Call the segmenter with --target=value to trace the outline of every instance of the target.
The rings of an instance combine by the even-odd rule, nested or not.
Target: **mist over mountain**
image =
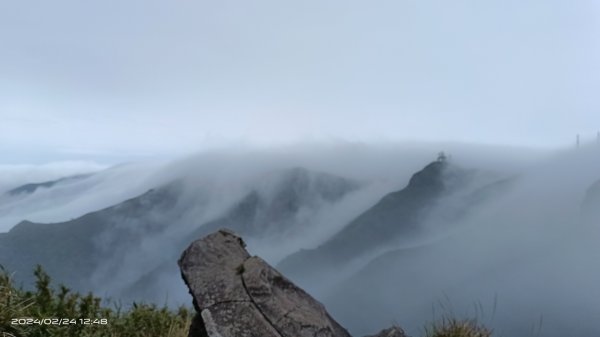
[[[467,318],[480,315],[482,320],[503,335],[525,336],[537,329],[542,316],[541,336],[598,335],[594,318],[600,315],[598,291],[600,275],[594,266],[600,255],[597,244],[600,202],[600,148],[594,144],[567,151],[539,154],[523,150],[453,144],[432,144],[400,147],[346,145],[326,148],[302,147],[269,150],[217,152],[205,153],[166,163],[114,167],[79,180],[35,190],[14,202],[20,211],[16,212],[6,204],[0,204],[2,222],[22,213],[23,217],[8,232],[0,234],[0,262],[14,272],[17,279],[28,284],[33,266],[40,262],[56,280],[115,299],[138,299],[175,304],[189,301],[174,262],[184,247],[197,238],[224,226],[242,235],[252,253],[261,256],[323,302],[334,317],[358,336],[396,321],[412,335],[418,335],[423,323],[433,319],[432,308],[451,306],[454,315]],[[81,199],[90,198],[85,207],[113,203],[70,219]],[[435,160],[440,148],[453,156],[447,160]],[[28,208],[37,219],[27,219]],[[54,213],[48,211],[53,205],[59,206]],[[63,221],[43,220],[60,218],[62,212]]]
[[[305,258],[300,254],[296,254],[283,261],[280,267],[284,271],[295,268],[294,264],[307,265],[307,260],[317,261],[331,266],[343,262],[351,260],[358,255],[364,253],[367,249],[386,245],[398,237],[414,235],[418,228],[417,224],[420,213],[427,207],[433,207],[433,203],[445,190],[443,172],[447,167],[447,162],[437,161],[427,165],[424,169],[413,175],[405,189],[386,195],[376,204],[346,226],[332,238],[322,245],[312,251],[304,251]],[[305,261],[293,263],[294,259],[306,260]],[[285,267],[288,263],[292,264],[290,268]]]
[[[56,165],[49,168],[43,166],[36,169],[28,168],[11,168],[12,173],[7,176],[13,176],[15,181],[21,181],[27,177],[32,176],[39,177],[34,179],[43,183],[26,182],[12,186],[5,182],[10,187],[0,193],[0,231],[6,232],[18,223],[25,219],[34,222],[61,222],[79,217],[91,212],[105,208],[141,194],[156,185],[156,177],[150,182],[151,176],[163,163],[130,163],[102,169],[98,164],[90,176],[90,166],[63,167]],[[62,177],[54,177],[62,173]],[[52,177],[46,181],[42,180]]]
[[[84,179],[90,176],[89,174],[84,174],[78,175],[73,176],[65,177],[55,180],[38,183],[29,183],[12,189],[6,192],[9,196],[16,196],[24,194],[30,194],[41,188],[50,188],[58,184],[63,184],[67,183],[81,179]]]
[[[564,153],[533,166],[513,182],[510,187],[459,219],[453,229],[433,240],[412,246],[405,245],[368,260],[350,276],[327,292],[325,302],[336,317],[360,334],[381,323],[397,322],[413,334],[417,334],[422,328],[418,322],[437,313],[437,318],[449,311],[460,317],[477,317],[501,335],[579,336],[598,335],[600,330],[593,317],[600,315],[598,285],[600,274],[595,266],[600,254],[597,244],[600,221],[597,211],[600,204],[593,198],[600,166],[600,148],[595,146]],[[319,285],[313,284],[307,287],[318,289]]]
[[[368,335],[396,322],[411,337],[423,336],[422,327],[446,314],[458,319],[478,319],[498,337],[600,337],[600,157],[600,1],[453,1],[435,0],[366,2],[349,0],[257,1],[88,1],[56,0],[52,1],[3,1],[0,7],[0,239],[0,261],[17,283],[31,290],[35,265],[40,263],[56,282],[124,304],[142,300],[172,306],[191,303],[176,262],[184,248],[201,237],[227,227],[242,238],[249,253],[259,256],[324,305],[331,316],[354,336]]]
[[[262,181],[258,188],[248,193],[222,217],[209,222],[198,229],[191,235],[198,237],[222,228],[229,228],[244,236],[253,237],[261,237],[293,231],[293,226],[307,226],[302,221],[310,221],[311,214],[315,213],[323,203],[333,203],[359,188],[359,184],[351,180],[328,174],[311,172],[304,168],[298,167],[286,170],[266,181]],[[303,215],[307,219],[300,219]]]
[[[592,221],[595,219],[597,219],[600,214],[600,179],[592,185],[587,189],[582,205],[582,212],[584,216],[587,221]]]
[[[179,283],[175,265],[171,263],[192,238],[198,238],[218,228],[229,227],[255,240],[278,241],[287,236],[300,235],[315,225],[315,217],[361,187],[356,181],[299,167],[285,168],[261,168],[244,179],[239,176],[225,177],[228,181],[218,182],[213,177],[202,177],[198,180],[188,174],[200,168],[187,161],[185,172],[172,173],[174,167],[168,167],[164,176],[155,178],[157,182],[174,179],[131,199],[69,221],[47,224],[22,221],[8,232],[0,236],[0,254],[3,264],[15,271],[21,280],[29,282],[31,268],[37,263],[44,265],[57,280],[84,290],[100,291],[108,296],[164,301],[168,292],[160,291]],[[177,296],[169,301],[183,300],[185,295],[178,293],[184,287],[176,287]],[[134,291],[128,290],[135,284],[145,284]],[[163,278],[168,279],[168,285],[160,284]],[[295,246],[288,243],[290,250]],[[211,170],[213,175],[220,172]],[[148,275],[158,276],[149,279]]]
[[[30,280],[31,267],[39,263],[49,270],[59,282],[67,283],[81,289],[91,290],[88,276],[93,274],[102,262],[115,257],[114,253],[122,249],[115,238],[134,245],[135,241],[151,235],[165,225],[166,218],[146,218],[151,211],[164,212],[174,205],[174,200],[168,196],[173,187],[169,186],[158,190],[151,190],[140,196],[99,211],[89,213],[73,220],[49,224],[35,223],[23,220],[0,238],[0,251],[5,259],[4,264],[25,280]]]

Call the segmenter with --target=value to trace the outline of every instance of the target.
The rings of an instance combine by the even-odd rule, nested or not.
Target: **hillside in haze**
[[[183,249],[192,241],[225,226],[240,234],[254,253],[260,255],[324,303],[333,316],[358,336],[395,321],[415,336],[424,323],[432,320],[432,308],[448,301],[455,315],[468,318],[482,314],[485,323],[504,335],[525,335],[544,316],[543,336],[594,335],[600,333],[596,324],[581,324],[581,317],[592,323],[600,311],[596,284],[600,284],[600,275],[594,266],[600,255],[596,242],[600,229],[600,155],[597,145],[536,157],[511,155],[493,148],[453,147],[451,160],[435,160],[435,151],[371,148],[299,152],[282,155],[264,152],[202,155],[160,165],[141,172],[138,167],[123,166],[97,172],[93,176],[40,188],[23,195],[3,195],[25,215],[29,209],[38,219],[61,214],[49,211],[53,206],[64,211],[65,221],[21,221],[0,236],[0,263],[13,272],[16,280],[28,286],[32,267],[39,262],[57,280],[81,290],[93,290],[106,298],[176,304],[189,302],[175,263]],[[100,191],[99,203],[86,202],[86,207],[110,202],[114,204],[70,219],[77,201],[93,196],[95,190]],[[21,214],[5,206],[7,215]],[[579,308],[577,314],[565,308]],[[105,194],[116,189],[121,193]]]
[[[47,189],[52,187],[58,184],[63,184],[82,179],[89,177],[91,175],[81,174],[83,175],[78,175],[66,177],[55,180],[38,183],[30,183],[13,188],[6,192],[7,195],[11,197],[18,196],[24,194],[32,194],[37,190],[41,188]]]
[[[324,305],[331,316],[353,336],[364,336],[396,323],[410,336],[434,337],[422,328],[446,315],[458,319],[476,319],[494,331],[494,337],[600,337],[600,69],[600,1],[496,0],[351,1],[346,0],[108,1],[1,1],[0,10],[0,263],[16,283],[33,290],[33,267],[39,263],[55,280],[83,293],[90,290],[112,303],[146,301],[174,308],[191,300],[176,264],[183,249],[195,240],[224,227],[236,232],[247,244],[247,251],[259,256]],[[263,300],[270,289],[267,285],[259,290]]]
[[[305,227],[313,215],[323,208],[330,207],[360,187],[356,182],[324,173],[312,172],[302,168],[292,168],[271,173],[267,176],[252,182],[255,186],[240,197],[230,201],[231,205],[209,221],[197,223],[194,219],[198,219],[207,209],[211,196],[199,186],[185,186],[194,192],[184,192],[183,181],[176,181],[150,190],[139,196],[110,207],[64,222],[46,224],[23,221],[6,233],[0,234],[0,263],[16,273],[17,279],[28,282],[31,278],[30,271],[39,263],[60,282],[74,286],[78,289],[109,293],[114,296],[124,297],[134,295],[142,299],[161,300],[160,296],[152,299],[151,293],[163,294],[156,279],[148,280],[147,274],[159,272],[161,277],[178,275],[171,263],[190,242],[220,228],[227,227],[251,239],[256,238],[270,240],[299,231],[296,227]],[[136,272],[146,249],[151,249],[156,259],[142,262],[144,267]],[[138,289],[133,293],[123,291],[140,282],[145,282],[144,289]],[[152,282],[155,289],[147,283]]]
[[[459,167],[444,160],[438,160],[429,164],[412,176],[407,186],[398,191],[391,192],[350,222],[340,231],[321,245],[311,250],[302,250],[287,257],[278,266],[282,271],[298,280],[312,279],[318,282],[320,274],[342,265],[348,265],[365,257],[373,256],[397,246],[426,240],[428,236],[439,235],[448,231],[469,212],[474,210],[477,205],[505,190],[511,181],[507,179],[495,180],[491,177],[482,178],[480,172]],[[430,227],[432,220],[441,226],[434,229]],[[451,200],[453,204],[443,205]]]

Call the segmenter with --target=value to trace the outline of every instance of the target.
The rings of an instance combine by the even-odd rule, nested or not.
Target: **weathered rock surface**
[[[332,318],[321,304],[286,278],[260,258],[249,255],[241,238],[229,231],[221,230],[192,243],[179,260],[182,276],[190,291],[196,309],[198,313],[190,330],[189,337],[350,337],[349,333]]]

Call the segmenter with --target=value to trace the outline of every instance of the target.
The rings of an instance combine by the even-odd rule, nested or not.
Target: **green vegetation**
[[[48,336],[69,337],[143,337],[182,337],[187,336],[192,317],[192,310],[184,307],[174,310],[164,307],[160,308],[154,305],[133,303],[132,308],[123,312],[120,307],[111,308],[103,305],[101,299],[90,294],[84,295],[74,292],[62,285],[56,289],[52,287],[50,278],[39,265],[35,270],[36,283],[34,291],[26,291],[15,286],[9,273],[0,266],[0,336],[10,334],[16,337],[44,337]]]
[[[182,306],[177,310],[172,310],[165,307],[159,308],[154,305],[134,303],[129,310],[122,311],[120,307],[111,308],[102,305],[101,299],[90,294],[84,295],[72,291],[61,285],[56,289],[52,287],[50,278],[39,265],[35,270],[36,283],[34,291],[26,291],[15,286],[9,273],[0,266],[0,336],[31,337],[44,337],[48,336],[69,337],[187,337],[194,311]],[[491,337],[493,332],[474,320],[462,320],[445,317],[425,328],[425,337]]]

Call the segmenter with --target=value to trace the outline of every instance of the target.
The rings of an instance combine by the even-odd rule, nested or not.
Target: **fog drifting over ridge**
[[[85,173],[98,172],[92,176],[83,180],[55,186],[49,189],[40,188],[36,193],[8,198],[5,194],[0,220],[0,231],[5,231],[20,221],[49,222],[65,221],[91,211],[110,206],[177,179],[185,178],[193,193],[196,187],[208,184],[218,184],[219,180],[239,189],[247,181],[275,170],[293,167],[300,167],[335,174],[362,182],[384,184],[388,190],[401,188],[410,176],[428,162],[436,158],[439,151],[444,150],[469,167],[494,170],[499,168],[518,171],[536,159],[547,155],[547,151],[510,147],[455,143],[381,143],[377,144],[338,142],[324,142],[262,148],[222,148],[218,150],[204,151],[169,161],[147,161],[118,165],[106,170],[106,165],[83,162],[68,162],[43,165],[6,165],[3,169],[5,173],[0,181],[0,193],[5,193],[11,189],[27,183],[38,183]],[[25,207],[21,212],[19,204]]]
[[[153,163],[136,164],[132,163],[109,168],[105,165],[93,164],[63,163],[59,162],[54,164],[42,165],[5,166],[6,187],[0,189],[0,232],[8,231],[11,227],[23,220],[38,222],[56,222],[65,221],[115,204],[142,193],[153,186],[147,182],[148,177],[156,168],[157,164]],[[81,174],[91,174],[84,178],[73,181],[60,182],[49,188],[41,187],[37,189],[32,193],[10,194],[11,189],[30,183],[41,183],[64,178],[75,177]]]
[[[277,187],[278,175],[290,168],[303,167],[312,172],[324,172],[358,182],[360,187],[333,203],[318,201],[317,208],[306,208],[292,218],[297,227],[279,234],[246,238],[250,253],[261,256],[273,265],[298,249],[315,248],[340,231],[345,225],[388,193],[404,188],[411,176],[437,157],[440,149],[451,155],[451,165],[484,173],[466,193],[497,179],[511,178],[511,188],[469,209],[465,215],[448,222],[447,209],[461,208],[461,194],[441,199],[428,213],[425,224],[432,233],[441,228],[438,235],[425,240],[405,243],[368,256],[330,287],[323,289],[326,282],[298,284],[317,296],[339,322],[357,335],[370,333],[395,321],[416,336],[425,322],[433,319],[431,307],[447,301],[456,315],[468,317],[476,315],[503,335],[528,336],[543,317],[540,336],[580,336],[598,334],[594,318],[600,314],[597,286],[600,276],[593,266],[600,256],[595,240],[600,232],[598,212],[582,216],[582,204],[589,188],[600,179],[600,144],[585,144],[581,147],[549,152],[512,148],[450,143],[406,144],[308,144],[259,150],[233,149],[200,153],[169,162],[121,165],[96,173],[91,181],[79,181],[38,191],[21,199],[24,218],[37,214],[39,220],[64,217],[67,221],[81,205],[113,204],[177,180],[181,183],[175,191],[178,198],[170,213],[163,210],[149,211],[145,220],[153,219],[166,227],[146,235],[139,233],[141,241],[130,248],[111,251],[114,238],[108,233],[95,243],[110,252],[91,278],[102,294],[121,294],[150,272],[154,288],[169,293],[153,297],[161,302],[167,298],[173,303],[187,303],[189,299],[174,263],[180,251],[175,247],[164,244],[189,236],[190,230],[225,213],[249,192],[255,190],[268,199]],[[68,192],[87,202],[66,202],[62,208],[40,202],[49,199],[61,202],[60,195]],[[36,199],[41,209],[32,214],[24,205]],[[144,225],[134,218],[120,224],[125,228]],[[480,303],[485,313],[474,313],[475,303]],[[101,191],[121,191],[117,194],[94,193],[96,187]],[[344,266],[330,270],[334,277]],[[50,214],[44,207],[56,209]],[[323,281],[332,275],[322,274]]]
[[[239,224],[249,251],[280,267],[299,250],[318,250],[386,196],[405,188],[413,176],[445,151],[452,169],[476,172],[445,195],[423,198],[423,214],[414,215],[425,233],[378,244],[407,220],[387,222],[371,242],[365,230],[349,249],[353,257],[314,273],[316,278],[289,276],[327,306],[331,314],[358,337],[397,322],[414,337],[421,335],[423,324],[447,313],[467,318],[477,317],[502,337],[600,337],[600,244],[600,20],[600,1],[521,0],[425,0],[179,1],[157,0],[30,0],[0,2],[0,243],[0,264],[24,265],[42,259],[55,281],[68,280],[67,286],[126,301],[140,299],[172,305],[191,303],[175,261],[187,244],[219,226]],[[30,282],[33,264],[20,268],[14,275]],[[23,189],[26,193],[9,193],[26,183],[57,182]],[[56,182],[60,178],[91,173],[83,178]],[[302,265],[310,272],[320,259]],[[394,209],[419,207],[406,202]]]
[[[28,196],[17,196],[4,205],[1,220],[7,231],[23,219],[42,223],[67,221],[89,212],[120,203],[127,199],[176,181],[182,182],[172,195],[166,194],[175,204],[164,210],[154,211],[150,208],[141,220],[131,216],[116,220],[121,228],[141,228],[150,220],[166,230],[150,234],[139,233],[140,242],[138,247],[117,251],[111,246],[118,238],[109,233],[96,240],[95,245],[107,255],[103,257],[103,267],[97,271],[95,284],[102,288],[102,293],[114,295],[164,262],[170,270],[161,274],[162,289],[181,289],[169,299],[185,304],[187,297],[173,263],[182,248],[168,244],[188,237],[192,229],[220,216],[262,182],[289,168],[302,167],[315,172],[325,172],[354,180],[360,184],[360,189],[334,204],[326,205],[317,212],[310,210],[308,223],[295,229],[283,241],[281,235],[268,237],[266,241],[259,238],[246,238],[253,253],[261,255],[273,264],[297,249],[314,247],[338,231],[351,219],[371,206],[387,193],[404,187],[411,175],[436,157],[440,149],[444,149],[466,165],[491,170],[508,170],[513,174],[523,169],[535,158],[546,154],[528,150],[520,152],[510,148],[457,144],[387,144],[373,145],[365,144],[329,144],[302,145],[250,151],[246,149],[233,149],[201,153],[168,163],[145,163],[122,165],[100,172],[86,179],[39,190]],[[165,298],[158,295],[160,302]]]
[[[529,336],[587,336],[600,334],[596,318],[600,316],[600,293],[597,286],[600,282],[600,274],[596,265],[600,255],[597,240],[600,230],[600,217],[597,211],[592,215],[583,213],[582,204],[591,186],[600,180],[600,143],[561,153],[530,167],[519,176],[509,192],[477,207],[444,237],[421,247],[404,249],[382,255],[340,287],[325,302],[336,316],[360,333],[367,333],[379,326],[396,322],[416,336],[422,331],[422,322],[450,314],[466,318],[476,317],[500,335]],[[378,313],[361,319],[370,312]],[[595,210],[600,209],[600,204],[595,204]]]

